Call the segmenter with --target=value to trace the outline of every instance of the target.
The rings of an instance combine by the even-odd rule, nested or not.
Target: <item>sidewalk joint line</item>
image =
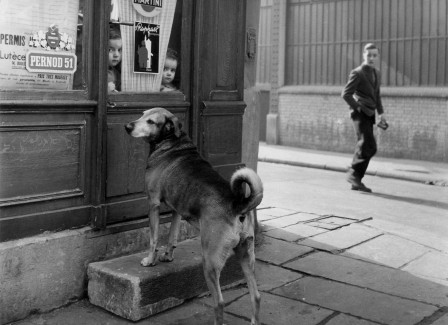
[[[384,230],[385,229],[378,228],[371,225],[366,224],[365,226],[367,227],[381,231],[385,234],[403,239],[404,240],[417,244],[424,247],[435,251],[440,253],[447,254],[448,256],[448,252],[446,251],[441,250],[437,248],[429,246],[426,244],[421,243],[409,238],[403,236],[397,233],[392,232]]]
[[[365,286],[344,282],[340,280],[333,279],[324,277],[325,276],[314,275],[306,272],[300,271],[284,266],[282,266],[284,269],[300,273],[305,275],[305,277],[312,277],[325,280],[328,281],[346,285],[349,286],[382,294],[398,298],[410,301],[416,302],[427,305],[432,306],[439,308],[444,308],[444,307],[448,308],[448,306],[444,306],[439,304],[432,303],[420,300],[407,297],[400,296],[396,294],[386,292],[370,288]],[[301,278],[294,281],[299,281],[304,279],[304,277]],[[403,272],[405,271],[397,270]]]
[[[326,310],[331,311],[334,313],[338,313],[348,315],[352,317],[370,322],[381,325],[388,325],[388,324],[375,321],[369,319],[363,318],[359,316],[337,310],[332,309],[313,303],[308,302],[305,298],[305,300],[295,299],[290,297],[286,297],[274,292],[272,293],[268,293],[275,296],[282,297],[282,298],[300,302],[307,305],[317,307]],[[319,323],[315,325],[324,324],[326,323],[319,322]],[[299,279],[295,281],[299,281],[302,279]]]
[[[401,270],[402,270],[402,269],[410,264],[415,261],[428,254],[431,251],[427,251],[425,252],[411,260],[406,263],[405,263],[399,267],[397,268]]]

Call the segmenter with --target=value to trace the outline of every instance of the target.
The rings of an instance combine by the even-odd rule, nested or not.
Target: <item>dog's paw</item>
[[[147,267],[155,266],[156,264],[155,259],[154,261],[148,257],[144,257],[146,258],[142,259],[141,264],[142,266]]]
[[[167,253],[164,254],[160,255],[159,257],[159,261],[164,262],[171,262],[175,259]]]

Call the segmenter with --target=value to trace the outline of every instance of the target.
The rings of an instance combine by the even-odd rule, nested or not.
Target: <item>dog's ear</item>
[[[165,125],[166,130],[168,133],[173,132],[176,137],[179,138],[181,134],[181,131],[182,125],[177,117],[173,115],[169,115],[171,116],[166,116],[167,118],[167,122]]]

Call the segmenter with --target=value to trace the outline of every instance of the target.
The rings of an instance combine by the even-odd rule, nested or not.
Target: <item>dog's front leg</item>
[[[152,266],[156,265],[157,255],[158,236],[159,228],[159,211],[160,205],[158,204],[150,203],[149,213],[150,225],[149,238],[150,244],[148,257],[146,257],[141,261],[141,265],[145,266]]]
[[[173,261],[173,257],[174,249],[176,248],[177,244],[178,235],[181,221],[181,217],[175,210],[172,214],[172,218],[169,236],[169,240],[165,253],[159,257],[159,260],[163,262],[169,262]]]

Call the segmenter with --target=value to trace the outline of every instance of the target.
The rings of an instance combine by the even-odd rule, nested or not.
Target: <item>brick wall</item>
[[[448,96],[446,90],[439,89],[405,88],[384,88],[382,92],[383,104],[390,127],[386,132],[375,128],[378,145],[378,156],[444,162],[448,162]],[[342,87],[310,86],[289,86],[279,89],[279,144],[312,149],[351,153],[354,149],[355,136],[351,121],[348,114],[348,106],[340,96]]]

